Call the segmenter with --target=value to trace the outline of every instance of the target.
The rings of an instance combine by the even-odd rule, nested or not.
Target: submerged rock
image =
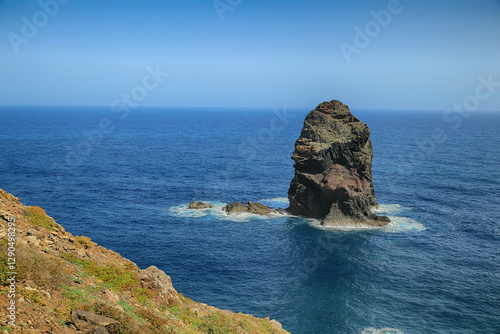
[[[205,209],[214,208],[215,206],[215,205],[203,202],[193,202],[188,205],[188,209],[197,209],[195,210],[201,209]]]
[[[292,158],[294,161],[295,175],[291,182],[288,194],[290,206],[287,210],[292,214],[321,219],[323,225],[346,225],[357,224],[381,226],[386,225],[389,221],[388,217],[378,216],[371,213],[371,207],[377,206],[372,179],[372,164],[373,152],[370,137],[370,131],[367,125],[351,114],[348,107],[339,101],[334,100],[329,102],[323,102],[306,116],[301,134],[296,143]]]
[[[257,202],[254,203],[248,200],[248,204],[238,203],[237,202],[226,205],[223,210],[229,214],[246,213],[256,214],[261,215],[269,215],[273,213],[278,213],[279,211]]]

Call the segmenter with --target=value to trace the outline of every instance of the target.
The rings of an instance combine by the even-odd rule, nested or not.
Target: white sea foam
[[[310,226],[320,229],[334,231],[352,231],[375,230],[379,230],[383,232],[392,233],[398,233],[408,231],[422,231],[426,229],[424,225],[410,218],[404,217],[392,216],[388,216],[391,221],[388,225],[379,227],[377,226],[359,224],[353,225],[349,223],[336,225],[333,226],[331,225],[326,226],[321,224],[321,221],[316,219],[306,219]]]
[[[407,231],[421,231],[426,230],[425,226],[419,222],[410,218],[406,217],[388,216],[390,218],[391,222],[387,225],[381,228],[383,231],[388,232],[395,233]]]
[[[179,217],[196,218],[212,215],[217,216],[219,212],[223,212],[222,209],[226,204],[221,202],[215,201],[207,201],[204,203],[213,204],[214,206],[213,208],[201,209],[189,209],[188,204],[184,204],[172,207],[168,210],[170,215],[175,217]]]
[[[284,209],[288,207],[289,205],[289,199],[286,197],[279,197],[277,198],[267,199],[263,199],[259,201],[257,202],[259,202],[270,207],[277,209]]]
[[[378,329],[371,327],[367,327],[369,328],[364,328],[362,332],[359,333],[362,334],[404,334],[404,332],[398,329],[392,328],[384,328]]]
[[[349,231],[378,230],[390,233],[396,233],[408,231],[422,231],[426,229],[422,224],[410,218],[393,215],[403,213],[408,209],[396,204],[381,204],[378,209],[371,210],[375,213],[388,215],[391,221],[388,225],[381,227],[376,227],[369,225],[363,225],[361,224],[353,225],[349,223],[332,226],[327,226],[321,225],[321,220],[309,218],[300,217],[301,221],[315,228],[333,231]],[[285,212],[276,213],[266,216],[248,213],[228,214],[222,208],[228,204],[217,201],[205,201],[206,203],[213,204],[214,208],[200,209],[188,209],[188,203],[173,207],[168,210],[168,214],[175,217],[197,218],[209,216],[219,220],[238,222],[247,222],[253,219],[262,219],[266,220],[278,218],[282,218],[288,216],[293,217]],[[281,207],[288,207],[288,198],[284,197],[260,200],[259,202],[275,208],[280,208],[279,206],[270,204],[281,204]]]
[[[189,209],[188,204],[184,204],[170,208],[168,214],[175,217],[198,218],[207,216],[211,216],[217,219],[222,220],[237,222],[247,222],[253,219],[270,219],[282,217],[288,214],[284,213],[274,213],[267,216],[260,215],[247,213],[228,214],[222,209],[228,204],[216,201],[203,201],[206,203],[213,204],[214,206],[213,208],[201,209]]]
[[[382,227],[375,227],[371,225],[358,224],[354,225],[351,223],[346,221],[345,223],[340,222],[336,225],[323,225],[321,224],[321,220],[308,218],[304,218],[310,226],[320,229],[324,230],[337,231],[348,231],[367,230],[382,229]]]
[[[321,225],[321,221],[316,219],[308,219],[308,223],[313,227],[325,230],[352,231],[363,230],[378,230],[390,233],[396,233],[408,231],[422,231],[426,229],[424,225],[413,219],[407,217],[397,216],[410,209],[397,204],[380,204],[378,208],[372,210],[373,213],[381,215],[387,215],[391,221],[388,225],[380,227],[360,224],[353,225],[349,223],[336,225],[337,226],[327,226]]]
[[[406,208],[398,204],[380,204],[378,208],[372,208],[372,212],[376,214],[391,215],[398,214],[404,211],[410,210],[410,208]]]
[[[259,202],[265,201],[270,202],[285,203],[287,204],[289,203],[289,199],[286,197],[276,197],[278,198],[267,199],[263,199]]]
[[[251,220],[252,219],[259,219],[268,220],[270,219],[283,217],[286,214],[277,213],[273,213],[269,215],[260,215],[248,213],[236,213],[228,214],[224,211],[222,211],[222,215],[216,216],[217,219],[238,222],[247,222]]]

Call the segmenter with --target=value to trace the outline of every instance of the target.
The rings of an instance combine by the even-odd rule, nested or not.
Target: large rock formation
[[[370,139],[370,131],[367,125],[351,114],[348,107],[339,101],[334,100],[329,102],[323,102],[306,116],[301,134],[296,143],[292,158],[295,162],[295,175],[292,180],[288,194],[290,202],[290,206],[288,210],[292,214],[321,219],[325,225],[374,225],[379,226],[386,225],[389,221],[388,217],[377,216],[371,213],[371,207],[376,206],[376,201],[371,172],[373,154],[372,145]]]

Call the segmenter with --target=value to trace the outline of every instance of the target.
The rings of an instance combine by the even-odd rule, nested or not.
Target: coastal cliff
[[[193,301],[175,290],[169,276],[154,266],[141,270],[136,264],[113,251],[98,245],[85,236],[73,236],[46,214],[42,208],[34,206],[24,206],[18,198],[0,189],[0,306],[0,332],[57,334],[74,333],[274,333],[287,333],[276,320],[264,319],[220,309]],[[8,264],[15,258],[15,264]]]
[[[295,175],[291,182],[288,194],[290,205],[288,210],[291,214],[320,219],[323,225],[346,226],[358,225],[381,226],[386,225],[389,221],[388,217],[378,216],[371,213],[371,208],[377,205],[372,178],[372,166],[373,152],[370,137],[370,131],[367,125],[351,114],[349,108],[340,101],[333,100],[319,105],[306,116],[301,134],[296,143],[292,158],[294,161]]]

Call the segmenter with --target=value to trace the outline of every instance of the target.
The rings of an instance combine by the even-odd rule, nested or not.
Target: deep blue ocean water
[[[392,217],[393,223],[388,228],[372,230],[327,230],[318,228],[316,221],[290,217],[226,217],[216,208],[233,201],[260,201],[276,207],[286,207],[286,195],[293,172],[291,155],[308,109],[241,109],[137,108],[128,115],[113,113],[105,108],[47,107],[1,107],[0,112],[0,188],[17,195],[25,205],[40,205],[72,234],[88,236],[105,247],[115,250],[144,268],[154,264],[170,275],[176,290],[194,299],[220,308],[278,319],[290,333],[364,333],[427,333],[500,333],[500,113],[472,113],[469,118],[451,117],[443,112],[363,110],[352,112],[371,127],[374,152],[373,176],[380,212]],[[214,202],[216,209],[200,212],[186,210],[187,203],[196,200]]]

